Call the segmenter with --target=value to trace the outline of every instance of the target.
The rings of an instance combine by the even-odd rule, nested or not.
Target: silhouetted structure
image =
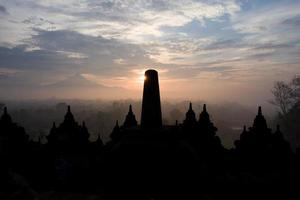
[[[120,130],[119,123],[118,125],[118,120],[117,120],[112,132],[110,136],[111,139],[116,141],[121,139],[122,135],[121,131]]]
[[[8,160],[2,160],[4,164],[8,164],[13,167],[20,167],[18,161],[23,157],[27,147],[28,143],[29,136],[25,132],[24,128],[14,123],[11,117],[8,113],[6,107],[4,107],[4,111],[2,117],[1,115],[0,124],[0,156],[4,156],[4,158]]]
[[[100,199],[183,199],[246,199],[273,198],[277,197],[286,198],[291,194],[296,195],[298,191],[285,190],[284,187],[289,186],[300,179],[299,169],[300,163],[300,156],[296,157],[292,152],[278,125],[274,134],[268,126],[260,106],[251,128],[244,127],[239,140],[235,140],[235,148],[230,150],[224,148],[217,134],[217,129],[211,119],[205,103],[197,121],[196,115],[190,102],[184,122],[173,125],[162,125],[162,118],[158,79],[158,73],[154,70],[149,70],[144,73],[146,77],[144,85],[141,125],[139,127],[131,105],[122,126],[117,121],[110,136],[111,140],[104,145],[99,134],[96,141],[89,141],[89,132],[84,121],[81,126],[76,122],[69,105],[63,121],[58,127],[54,122],[47,138],[49,142],[45,145],[38,142],[29,141],[24,129],[13,122],[5,107],[0,122],[0,154],[2,162],[0,166],[0,186],[13,195],[0,193],[0,199],[8,199],[16,194],[25,194],[17,186],[16,177],[20,176],[24,177],[21,182],[27,179],[31,186],[42,193],[50,191],[89,193],[97,194]]]
[[[149,129],[160,129],[162,126],[162,117],[161,108],[160,97],[159,86],[158,75],[157,71],[151,69],[146,71],[145,74],[144,86],[143,95],[142,105],[141,124],[142,128]]]
[[[28,135],[26,135],[24,128],[20,126],[13,122],[11,117],[8,113],[7,111],[7,107],[4,107],[4,111],[2,117],[1,115],[0,124],[0,128],[1,132],[0,136],[2,141],[6,144],[8,142],[12,144],[16,144],[23,145],[28,142]]]
[[[189,106],[189,108],[186,114],[186,117],[183,123],[184,128],[188,129],[193,128],[195,127],[196,123],[197,122],[195,113],[192,108],[192,103],[190,103]]]
[[[259,105],[258,112],[255,118],[252,126],[247,130],[245,125],[240,137],[240,140],[235,141],[236,150],[241,157],[243,164],[254,169],[261,170],[266,168],[263,167],[278,167],[277,161],[281,161],[280,165],[287,164],[285,159],[290,157],[291,151],[289,144],[284,138],[278,126],[276,131],[272,134],[272,129],[268,128],[266,120],[263,115],[261,107]],[[275,161],[277,164],[273,166]]]
[[[190,103],[189,109],[186,114],[186,118],[183,123],[182,130],[182,134],[183,136],[197,153],[199,159],[208,164],[224,153],[224,149],[219,138],[216,134],[217,129],[211,121],[208,113],[206,109],[206,104],[203,105],[203,109],[199,116],[198,122],[196,118],[195,112],[192,109],[192,104]]]
[[[89,139],[89,133],[85,125],[85,122],[82,123],[82,126],[78,125],[78,124],[75,120],[73,114],[72,114],[70,106],[68,106],[68,109],[63,122],[57,127],[56,126],[54,122],[53,125],[50,131],[50,133],[47,137],[48,141],[48,145],[49,145],[53,148],[59,151],[67,151],[78,150],[82,147],[86,146],[89,142],[88,137]]]
[[[135,127],[137,126],[137,122],[134,114],[132,110],[132,105],[129,106],[129,111],[127,115],[123,124],[123,128],[130,128]]]

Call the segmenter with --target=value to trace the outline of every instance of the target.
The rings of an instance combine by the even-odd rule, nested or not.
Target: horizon
[[[2,106],[8,107],[8,111],[18,124],[22,124],[26,129],[29,136],[32,141],[40,141],[42,136],[42,142],[45,143],[45,137],[50,131],[52,126],[51,121],[60,124],[63,122],[63,116],[70,106],[75,119],[80,123],[85,122],[90,131],[90,141],[96,141],[100,131],[102,142],[107,142],[117,120],[121,124],[124,122],[129,106],[132,106],[133,113],[136,117],[137,125],[141,126],[142,122],[142,100],[125,99],[121,100],[96,100],[62,99],[38,100],[34,100],[6,101]],[[263,114],[266,118],[270,130],[276,130],[276,124],[277,110],[268,104],[264,105],[251,106],[233,102],[214,103],[201,100],[195,101],[181,100],[173,101],[161,100],[161,106],[162,126],[174,126],[176,121],[180,124],[184,123],[184,119],[190,103],[192,103],[194,112],[198,117],[202,110],[205,104],[213,122],[220,128],[218,134],[227,148],[231,148],[243,129],[243,126],[251,127],[253,121],[253,117],[256,116],[258,107],[262,106]],[[152,106],[152,103],[148,105]]]

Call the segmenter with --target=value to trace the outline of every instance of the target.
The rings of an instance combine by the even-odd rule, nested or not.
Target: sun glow
[[[144,75],[140,75],[138,78],[138,83],[141,83],[141,85],[144,81],[145,80],[148,78]]]

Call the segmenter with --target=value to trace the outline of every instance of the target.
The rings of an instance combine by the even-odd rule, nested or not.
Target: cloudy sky
[[[275,80],[287,80],[300,73],[300,0],[293,0],[236,0],[98,0],[0,0],[0,98],[33,98],[66,97],[98,98],[105,97],[105,92],[96,92],[84,93],[87,87],[95,86],[116,91],[112,96],[116,98],[126,98],[126,91],[130,91],[130,97],[140,98],[141,94],[144,70],[148,68],[158,69],[160,76],[162,98],[171,98],[237,101],[244,103],[267,101],[271,96],[270,91]],[[55,93],[51,93],[49,88],[55,87],[64,88]],[[72,87],[76,89],[71,93],[66,92]]]

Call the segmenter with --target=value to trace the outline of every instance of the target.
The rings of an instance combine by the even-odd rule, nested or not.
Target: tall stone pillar
[[[158,73],[156,70],[150,69],[145,72],[144,88],[143,93],[142,109],[141,120],[141,127],[144,129],[158,129],[162,127],[162,115],[161,111],[160,94],[159,88]]]

